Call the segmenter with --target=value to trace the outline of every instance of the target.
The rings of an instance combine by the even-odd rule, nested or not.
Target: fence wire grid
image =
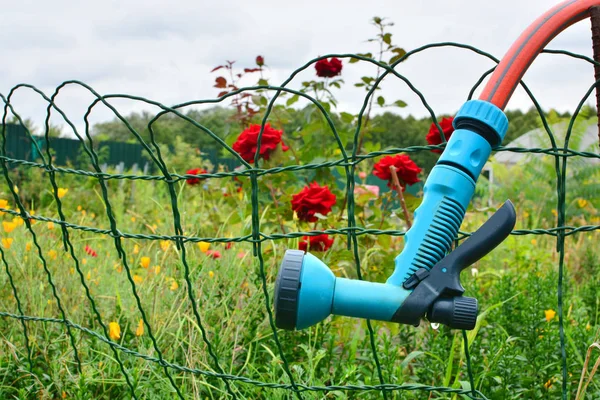
[[[466,359],[466,372],[470,382],[470,390],[416,383],[396,385],[386,382],[378,356],[375,333],[369,320],[367,326],[372,355],[379,382],[375,385],[333,383],[325,386],[314,386],[298,383],[292,371],[294,360],[284,353],[279,332],[275,326],[270,291],[274,282],[268,282],[262,250],[263,242],[323,234],[346,236],[353,251],[358,278],[362,280],[357,237],[361,235],[403,236],[405,231],[369,229],[358,226],[355,217],[355,169],[359,163],[378,156],[443,149],[445,145],[396,148],[362,154],[356,152],[363,116],[376,88],[386,76],[390,75],[404,82],[410,91],[417,95],[441,131],[436,115],[421,92],[405,76],[394,70],[395,66],[412,56],[432,48],[451,47],[473,52],[498,64],[498,59],[488,53],[466,44],[445,42],[429,44],[411,51],[391,66],[356,54],[331,54],[313,59],[293,72],[279,87],[270,85],[245,87],[216,99],[195,100],[171,106],[141,97],[124,94],[100,94],[83,82],[74,80],[63,82],[50,96],[32,85],[22,84],[13,87],[7,95],[0,95],[4,104],[1,163],[5,182],[18,209],[0,208],[2,212],[23,218],[45,273],[59,311],[55,318],[27,315],[22,310],[22,295],[17,289],[14,277],[15,265],[8,263],[4,248],[0,247],[0,255],[16,304],[16,309],[1,311],[0,317],[20,321],[25,347],[17,350],[23,357],[25,370],[33,368],[31,342],[28,331],[30,324],[61,324],[70,340],[76,372],[82,374],[82,362],[75,333],[88,335],[106,344],[119,366],[132,398],[140,398],[130,371],[125,365],[123,358],[134,357],[155,365],[157,374],[164,374],[178,399],[186,398],[178,383],[178,375],[191,374],[206,377],[215,385],[222,385],[230,398],[243,398],[237,385],[252,385],[266,389],[286,389],[290,397],[305,398],[306,392],[331,392],[342,391],[350,393],[367,392],[385,399],[401,391],[418,391],[461,395],[473,399],[487,399],[486,395],[475,389],[467,339],[463,331],[463,342]],[[267,382],[227,373],[222,366],[222,357],[215,352],[210,337],[213,333],[202,320],[202,303],[195,292],[185,245],[202,241],[212,243],[251,242],[262,285],[262,295],[272,333],[288,382]],[[258,143],[259,148],[264,127],[279,96],[284,92],[300,96],[314,105],[322,114],[341,151],[341,158],[319,164],[293,165],[265,169],[260,167],[260,158],[257,150],[253,165],[247,162],[211,130],[181,112],[182,108],[204,104],[218,104],[239,93],[265,90],[274,93],[263,117]],[[249,178],[251,183],[252,223],[251,234],[235,237],[202,237],[185,235],[182,228],[177,186],[180,181],[198,176],[171,173],[153,133],[153,126],[160,116],[173,113],[216,141],[244,166],[244,170],[201,174],[201,177],[218,179],[240,176]],[[173,363],[164,357],[149,319],[148,311],[143,307],[123,243],[124,239],[173,241],[179,250],[187,296],[193,315],[213,364],[203,369]],[[258,180],[262,176],[286,172],[335,167],[343,167],[346,173],[347,226],[334,229],[268,234],[261,231]],[[147,333],[152,343],[154,356],[144,354],[111,340],[108,325],[98,308],[70,236],[74,230],[112,237],[115,250],[121,259]],[[359,114],[350,153],[343,145],[332,118],[318,100],[305,93],[287,87],[298,74],[310,67],[318,60],[332,57],[353,58],[376,65],[384,71],[367,94]],[[498,147],[495,151],[542,154],[554,157],[555,165],[558,220],[555,227],[548,229],[513,230],[512,235],[547,235],[555,237],[558,256],[557,309],[559,318],[560,346],[562,365],[562,397],[567,397],[567,369],[564,327],[563,281],[565,266],[565,243],[567,236],[600,229],[600,225],[566,226],[566,184],[567,162],[570,157],[600,159],[597,153],[578,151],[568,147],[570,134],[579,112],[600,81],[591,85],[578,104],[570,121],[564,145],[559,146],[538,101],[523,81],[521,85],[537,110],[552,146],[547,148]],[[160,181],[167,185],[171,200],[174,235],[159,235],[121,231],[113,210],[107,184],[110,180],[135,180]],[[161,174],[154,175],[113,174],[102,171],[88,121],[92,111],[98,104],[107,107],[125,124]],[[34,221],[52,222],[60,226],[64,251],[68,254],[76,271],[94,317],[101,330],[96,331],[69,319],[69,311],[64,308],[55,278],[48,265],[47,256],[38,242]],[[5,148],[7,118],[13,114],[23,125],[23,119],[11,101],[17,90],[32,90],[47,102],[45,126],[45,151],[36,146],[43,162],[35,162],[7,157]],[[95,178],[99,183],[110,229],[100,229],[67,221],[58,191],[57,174],[71,174]],[[46,171],[60,218],[32,215],[20,198],[10,174],[16,168],[38,168]],[[51,114],[58,114],[81,142],[93,168],[88,171],[57,166],[53,164],[48,133]],[[81,86],[95,97],[84,116],[85,128],[83,134],[55,102],[60,91],[69,86]],[[150,140],[146,142],[111,102],[117,99],[129,99],[161,108],[149,124]],[[595,66],[600,64],[589,57],[560,50],[544,50],[544,53],[576,58]],[[478,78],[468,95],[469,99],[495,68],[491,68]],[[471,233],[460,231],[457,240],[465,239]]]

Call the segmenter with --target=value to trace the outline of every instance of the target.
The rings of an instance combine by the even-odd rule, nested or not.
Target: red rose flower
[[[232,147],[245,161],[252,163],[257,149],[258,136],[259,136],[261,125],[257,124],[252,125],[241,133]],[[281,138],[283,131],[272,128],[268,122],[265,126],[261,140],[261,148],[259,152],[261,157],[266,160],[268,160],[272,151],[274,151],[280,142],[283,151],[286,151],[290,148],[284,144]]]
[[[309,185],[304,187],[299,193],[293,195],[291,203],[293,211],[296,211],[298,218],[302,221],[314,222],[318,220],[315,214],[327,215],[331,211],[332,207],[336,202],[336,196],[331,192],[327,186],[320,187],[315,181]]]
[[[215,250],[207,250],[205,253],[206,255],[215,259],[221,258],[221,254],[219,251]]]
[[[186,171],[187,176],[188,175],[193,175],[204,174],[208,172],[204,169],[199,168],[196,168]],[[190,185],[195,185],[199,183],[203,178],[188,178],[187,180],[186,178],[186,183]]]
[[[442,120],[440,123],[446,142],[449,141],[451,136],[454,131],[453,122],[453,117],[442,118]],[[430,127],[429,132],[426,137],[427,142],[431,145],[438,145],[442,143],[439,130],[433,122]],[[433,149],[432,152],[441,153],[443,152],[438,149]]]
[[[259,66],[263,66],[264,64],[264,58],[260,55],[256,57],[256,64]]]
[[[306,251],[310,248],[310,250],[317,251],[327,251],[333,245],[334,239],[325,234],[314,236],[303,236],[302,240],[299,244],[299,250]]]
[[[373,174],[383,180],[388,180],[388,187],[392,187],[393,183],[390,168],[392,166],[396,167],[396,172],[401,186],[405,191],[405,186],[414,184],[420,181],[418,175],[422,170],[412,161],[408,155],[398,155],[394,156],[388,156],[384,157],[378,162],[374,166]]]
[[[315,63],[315,67],[317,76],[326,78],[335,76],[340,74],[342,69],[342,61],[334,57],[329,60],[325,59],[320,60]]]

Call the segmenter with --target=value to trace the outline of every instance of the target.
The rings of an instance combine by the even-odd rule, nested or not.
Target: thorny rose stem
[[[392,177],[393,182],[396,190],[400,199],[401,204],[407,225],[410,230],[412,224],[411,220],[405,201],[403,194],[402,188],[400,184],[399,179],[396,172],[396,166],[390,166],[390,170]]]

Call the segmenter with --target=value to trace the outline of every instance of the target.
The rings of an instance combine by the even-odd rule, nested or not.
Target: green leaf
[[[370,53],[356,53],[357,56],[360,56],[368,58],[373,58],[372,53],[368,52]],[[355,63],[361,60],[357,58],[350,58],[349,64],[350,63]]]
[[[372,77],[368,77],[364,76],[362,77],[361,78],[361,79],[364,83],[369,84],[375,79]]]
[[[391,38],[392,34],[390,33],[385,33],[382,37],[383,42],[389,45],[391,44]]]
[[[382,248],[386,249],[390,249],[392,245],[391,242],[391,236],[385,235],[379,235],[377,239],[377,241]],[[401,364],[404,364],[404,360],[403,363]],[[408,362],[405,363],[408,364]]]
[[[378,96],[377,99],[377,103],[378,105],[383,107],[385,104],[385,100],[383,96]]]
[[[394,63],[406,55],[406,51],[403,49],[399,48],[395,48],[391,51],[396,54],[389,60],[389,64],[393,64]]]
[[[260,86],[264,86],[268,85],[268,81],[265,79],[261,79],[263,78],[259,79],[258,84]]]
[[[340,115],[342,121],[346,123],[352,123],[352,122],[354,119],[354,115],[346,112],[341,112]]]
[[[357,83],[353,85],[356,87],[362,87],[366,85],[363,83]]]
[[[287,100],[286,105],[288,107],[295,103],[299,100],[299,96],[298,95],[294,95],[289,99]]]
[[[403,102],[405,101],[400,100],[396,100],[393,104],[398,107],[401,107],[402,108],[407,106],[407,103]]]

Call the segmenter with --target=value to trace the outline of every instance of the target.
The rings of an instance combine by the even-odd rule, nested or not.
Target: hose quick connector
[[[437,164],[449,165],[459,169],[467,174],[476,181],[489,156],[492,149],[500,145],[506,133],[508,126],[508,121],[502,110],[490,103],[480,100],[472,100],[467,102],[460,108],[453,121],[455,131]]]

